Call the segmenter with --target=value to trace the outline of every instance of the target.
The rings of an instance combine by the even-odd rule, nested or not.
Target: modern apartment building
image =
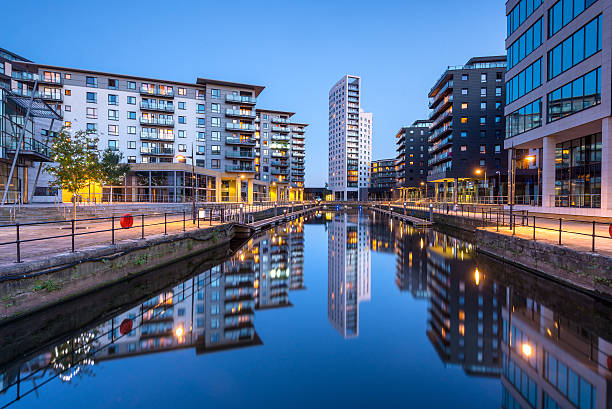
[[[199,78],[192,83],[156,79],[39,64],[27,61],[2,59],[5,83],[13,94],[27,96],[33,94],[49,104],[62,114],[62,120],[55,122],[54,130],[64,126],[68,131],[88,130],[99,137],[98,150],[110,149],[121,152],[124,160],[133,166],[124,186],[114,187],[115,201],[163,201],[174,202],[189,201],[193,195],[200,201],[298,200],[302,197],[304,156],[304,123],[290,127],[276,122],[265,140],[261,137],[255,104],[264,87],[255,85]],[[260,166],[264,159],[270,161],[274,154],[283,154],[286,162],[297,167],[294,175],[289,174],[289,167],[283,169]],[[93,194],[97,201],[108,199],[111,191],[106,187],[97,187]],[[292,116],[272,110],[271,119]],[[49,181],[46,175],[38,181],[38,187],[45,187]],[[263,141],[275,146],[263,150]],[[71,200],[71,195],[63,194],[63,200]],[[272,141],[272,137],[285,139]]]
[[[329,152],[328,165],[329,187],[333,194],[335,200],[367,200],[367,189],[369,185],[369,170],[372,153],[372,113],[364,112],[361,108],[361,77],[345,75],[329,91]]]
[[[396,159],[379,159],[371,162],[370,169],[370,181],[368,195],[369,199],[376,200],[391,199],[393,196],[393,191],[396,185],[396,179],[397,175],[396,168]]]
[[[427,176],[429,153],[429,138],[431,134],[429,128],[433,123],[428,120],[417,120],[410,126],[404,126],[396,133],[397,155],[396,159],[397,167],[397,180],[395,197],[401,200],[408,199],[413,199],[424,197],[429,193],[427,189]]]
[[[507,150],[511,170],[532,167],[538,175],[535,188],[526,188],[517,177],[510,202],[528,210],[554,213],[605,216],[612,216],[612,176],[610,140],[612,133],[611,105],[612,29],[612,0],[509,0],[506,4],[508,31],[506,42],[508,69],[506,75],[506,132],[504,146]],[[528,201],[520,197],[523,192],[529,195]]]
[[[472,57],[464,66],[449,66],[429,91],[429,107],[432,111],[429,118],[432,122],[430,128],[428,170],[427,182],[434,183],[434,195],[438,201],[456,202],[471,202],[477,200],[478,196],[491,198],[500,195],[501,190],[499,184],[507,170],[507,156],[503,151],[504,137],[504,106],[506,57],[502,56]]]

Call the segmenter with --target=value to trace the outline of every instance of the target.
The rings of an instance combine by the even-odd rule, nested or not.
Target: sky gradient
[[[327,179],[328,115],[328,91],[344,73],[362,76],[362,108],[374,114],[373,159],[395,157],[395,134],[400,126],[427,117],[427,92],[448,65],[463,64],[472,56],[505,54],[505,3],[501,0],[378,1],[315,1],[294,3],[277,1],[249,1],[213,2],[192,0],[164,1],[65,1],[56,2],[30,1],[27,7],[18,2],[9,2],[2,8],[10,18],[0,24],[0,46],[39,63],[188,82],[200,77],[262,85],[266,87],[258,101],[258,107],[296,112],[295,121],[310,123],[306,135],[306,187],[323,186]]]

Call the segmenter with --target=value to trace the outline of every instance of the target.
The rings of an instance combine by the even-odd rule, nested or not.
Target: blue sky
[[[471,56],[504,54],[505,22],[505,3],[501,0],[378,1],[374,2],[337,0],[298,2],[274,1],[204,1],[198,0],[152,1],[64,1],[8,2],[2,7],[6,17],[0,26],[1,46],[36,62],[189,82],[201,77],[258,84],[266,87],[258,102],[258,107],[296,112],[295,121],[308,122],[307,145],[306,186],[322,186],[327,180],[328,91],[343,74],[361,75],[363,87],[362,108],[374,113],[373,159],[395,156],[395,133],[399,127],[427,115],[427,92],[447,65],[464,64]]]

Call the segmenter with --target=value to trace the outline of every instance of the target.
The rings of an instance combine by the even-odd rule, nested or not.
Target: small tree
[[[88,185],[93,176],[98,163],[97,146],[98,138],[90,135],[88,131],[78,131],[71,135],[64,127],[53,140],[51,147],[51,155],[55,165],[46,168],[45,171],[54,177],[51,186],[60,188],[69,191],[73,196],[73,218],[76,218],[76,195],[78,191]]]
[[[114,151],[108,148],[102,154],[99,164],[97,179],[102,183],[100,184],[110,185],[110,191],[111,203],[113,200],[113,185],[117,185],[123,182],[125,177],[130,170],[130,166],[125,163],[121,163],[122,153]]]

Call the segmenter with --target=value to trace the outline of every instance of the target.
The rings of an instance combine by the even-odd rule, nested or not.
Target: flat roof
[[[238,83],[202,78],[198,77],[196,81],[197,84],[207,85],[208,84],[213,85],[226,86],[251,89],[255,92],[255,96],[258,96],[262,92],[265,87],[251,84]]]
[[[287,111],[274,110],[268,109],[256,108],[256,112],[262,112],[280,114],[289,115],[290,117],[294,115],[296,113]]]

